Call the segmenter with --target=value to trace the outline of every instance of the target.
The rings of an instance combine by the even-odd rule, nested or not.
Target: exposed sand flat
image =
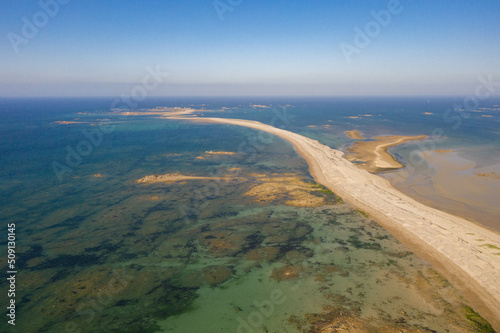
[[[65,125],[74,124],[89,124],[90,122],[71,121],[57,121],[53,123],[56,124]]]
[[[432,151],[418,152],[424,162],[419,168],[412,171],[404,169],[394,173],[387,173],[382,176],[390,181],[397,189],[426,205],[474,221],[495,231],[500,232],[499,220],[500,222],[500,209],[498,204],[500,200],[500,165],[483,167],[478,169],[473,161],[469,160],[450,150],[436,150]],[[410,165],[410,169],[415,167]]]
[[[150,175],[142,178],[136,181],[137,183],[141,184],[164,183],[168,183],[189,180],[214,180],[214,179],[218,180],[225,179],[229,180],[229,178],[213,177],[208,177],[188,176],[177,173],[172,174],[158,175]]]
[[[314,194],[314,192],[319,193],[322,189],[314,184],[304,182],[301,178],[294,174],[274,175],[270,176],[257,174],[249,174],[249,176],[254,175],[257,179],[253,182],[257,185],[252,186],[244,195],[254,197],[257,202],[271,202],[277,200],[284,201],[287,205],[299,207],[320,207],[329,203],[323,196]]]
[[[218,151],[206,151],[205,154],[212,155],[233,155],[237,154],[236,152],[232,152]]]
[[[196,157],[196,159],[198,159],[203,160],[207,158],[212,157],[225,156],[238,154],[236,152],[232,152],[216,151],[207,151],[206,150],[205,155]]]
[[[345,133],[349,138],[354,139],[361,140],[365,140],[365,139],[358,130],[353,130],[351,131],[345,131]]]
[[[393,235],[419,255],[433,263],[455,286],[462,290],[476,310],[480,313],[498,330],[500,329],[500,318],[497,313],[500,308],[500,256],[495,254],[500,252],[500,235],[463,219],[426,206],[418,202],[393,188],[387,180],[356,167],[344,158],[342,152],[328,147],[316,141],[295,133],[280,129],[254,121],[234,119],[208,118],[173,118],[197,121],[230,124],[252,128],[274,134],[290,142],[309,164],[311,173],[318,183],[322,184],[336,193],[347,202],[369,214]],[[479,244],[477,239],[483,239]]]
[[[361,141],[355,142],[351,148],[350,147],[346,159],[352,161],[363,162],[358,165],[359,167],[370,172],[374,172],[391,169],[396,169],[405,167],[400,163],[386,150],[389,148],[413,140],[421,140],[426,138],[425,134],[420,136],[382,136],[374,137],[375,141]]]
[[[113,109],[113,111],[118,111],[121,115],[128,116],[138,116],[153,115],[163,117],[168,117],[186,115],[199,111],[194,109],[188,108],[174,108],[161,107],[157,108],[138,111],[127,111],[125,112],[121,109]]]

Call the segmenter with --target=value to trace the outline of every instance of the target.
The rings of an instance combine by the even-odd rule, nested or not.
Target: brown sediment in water
[[[248,235],[241,233],[235,233],[224,231],[219,232],[203,233],[200,238],[200,243],[212,254],[216,256],[222,256],[233,255],[240,251],[244,244],[244,240]]]
[[[356,165],[360,168],[373,173],[379,171],[399,169],[405,166],[400,163],[388,152],[388,148],[414,140],[423,140],[428,136],[422,135],[419,136],[380,136],[374,137],[374,141],[357,141],[348,149],[345,158],[349,161],[354,162],[358,162]]]
[[[252,250],[247,253],[246,258],[248,260],[260,262],[266,262],[274,260],[277,256],[279,252],[279,248],[277,247],[266,247],[264,248],[260,248]]]
[[[353,130],[349,131],[346,131],[344,132],[349,138],[359,140],[365,140],[365,136],[364,138],[361,133],[357,130]]]
[[[317,182],[324,185],[336,193],[347,202],[370,215],[393,235],[419,255],[428,260],[463,292],[478,311],[491,322],[494,327],[500,328],[500,318],[495,314],[500,306],[500,258],[494,254],[496,250],[489,247],[482,247],[474,240],[479,238],[494,246],[500,246],[500,235],[459,217],[451,215],[424,205],[394,189],[387,180],[358,168],[344,158],[342,152],[330,148],[316,141],[295,133],[277,128],[254,121],[235,119],[209,118],[199,118],[195,121],[222,123],[254,128],[274,134],[290,142],[298,152],[309,163],[311,173]],[[408,137],[393,138],[379,146],[379,152],[389,146],[408,141]],[[173,118],[184,120],[195,120],[191,118]],[[413,139],[421,139],[425,137],[409,137]]]
[[[244,195],[254,197],[255,201],[264,203],[276,201],[284,201],[287,205],[299,207],[319,207],[328,203],[328,200],[325,196],[317,195],[322,193],[322,189],[312,183],[306,183],[299,176],[291,175],[268,177],[265,175],[255,175],[257,185],[253,186],[251,189],[244,193]]]

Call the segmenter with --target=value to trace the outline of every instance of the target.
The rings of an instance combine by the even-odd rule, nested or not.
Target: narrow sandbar
[[[236,152],[232,152],[218,151],[206,151],[205,154],[210,155],[233,155],[237,154]]]
[[[161,107],[156,108],[137,111],[124,111],[121,109],[114,109],[112,110],[118,112],[122,115],[127,116],[141,116],[152,115],[162,117],[183,116],[190,115],[194,112],[198,112],[199,110],[188,108],[181,108],[177,107],[173,108]],[[205,111],[207,110],[202,110]]]
[[[170,183],[188,180],[230,180],[226,176],[225,178],[219,177],[209,177],[191,176],[183,175],[179,173],[171,173],[173,174],[156,175],[152,175],[146,176],[136,181],[139,184],[167,183]]]
[[[229,124],[257,129],[274,134],[290,142],[309,165],[311,174],[317,182],[332,190],[345,201],[368,214],[404,244],[422,257],[429,261],[457,287],[462,291],[476,310],[488,320],[498,330],[500,326],[498,311],[500,307],[500,256],[496,255],[500,246],[500,235],[464,219],[424,205],[393,188],[388,180],[360,169],[344,158],[344,153],[326,146],[316,141],[295,133],[280,129],[254,121],[235,119],[207,118],[187,118],[178,117],[173,119]],[[477,240],[482,238],[483,242],[478,244]]]
[[[55,124],[64,125],[77,124],[90,124],[90,122],[71,121],[56,121],[52,123]]]
[[[373,137],[374,141],[357,141],[347,150],[346,159],[352,162],[356,162],[358,167],[373,173],[381,171],[398,169],[405,166],[400,163],[388,152],[388,148],[414,140],[422,140],[426,138],[425,134],[418,136],[381,136]]]

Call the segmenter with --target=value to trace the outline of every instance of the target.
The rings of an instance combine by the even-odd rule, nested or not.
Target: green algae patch
[[[322,185],[317,183],[313,183],[312,188],[314,188],[314,190],[310,192],[313,195],[320,196],[333,199],[335,203],[340,204],[344,203],[344,202],[341,197],[340,197],[335,193],[326,187]]]
[[[479,245],[482,247],[486,247],[491,249],[500,250],[500,248],[494,245],[490,244],[485,244],[483,245]]]
[[[369,218],[369,215],[365,212],[361,210],[356,210],[356,212],[357,212],[366,218]]]
[[[492,327],[490,323],[488,322],[478,314],[471,308],[467,306],[463,309],[465,309],[466,317],[473,325],[478,331],[478,332],[487,333],[495,333],[495,331]]]

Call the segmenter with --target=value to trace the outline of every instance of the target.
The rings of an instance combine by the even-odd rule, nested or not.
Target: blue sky
[[[168,72],[158,87],[148,90],[148,95],[472,95],[480,76],[493,75],[493,80],[500,83],[500,1],[403,0],[373,1],[223,0],[218,1],[231,9],[222,14],[223,21],[214,7],[214,0],[85,1],[69,0],[42,0],[43,3],[58,3],[58,11],[52,16],[40,14],[43,9],[37,0],[13,1],[2,0],[0,16],[0,96],[114,96],[128,93],[148,75],[147,68],[160,68],[162,72]],[[375,27],[367,45],[359,48],[347,59],[340,46],[349,44],[355,47],[356,26],[362,31],[371,23]],[[390,22],[385,26],[375,23],[372,13],[387,10],[390,3],[400,12],[391,14]],[[24,22],[36,23],[40,26],[35,36],[23,34]]]

